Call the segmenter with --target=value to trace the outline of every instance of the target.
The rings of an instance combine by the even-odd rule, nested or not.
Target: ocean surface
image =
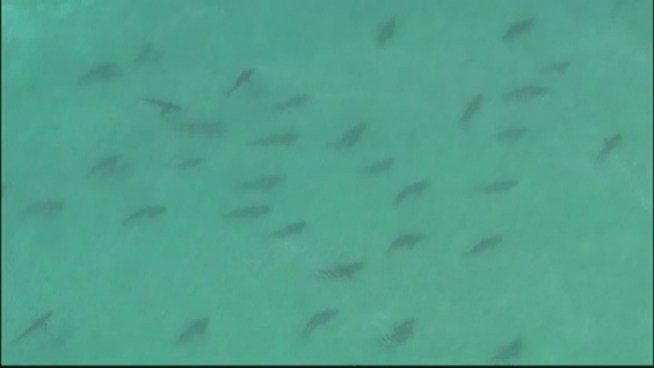
[[[653,131],[652,0],[2,0],[2,328],[2,364],[619,364],[653,364],[652,139]]]

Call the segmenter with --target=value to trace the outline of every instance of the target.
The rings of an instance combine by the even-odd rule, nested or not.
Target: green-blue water
[[[652,363],[652,1],[368,0],[102,0],[70,1],[2,0],[2,363],[15,363],[228,363],[617,364]],[[170,102],[171,111],[161,110],[156,102]],[[228,95],[240,75],[243,82]]]

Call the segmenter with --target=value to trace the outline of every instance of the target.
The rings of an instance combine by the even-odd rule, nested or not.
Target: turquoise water
[[[652,1],[615,1],[378,1],[274,0],[262,1],[138,0],[52,1],[2,0],[2,363],[15,363],[205,363],[562,364],[652,363]],[[241,74],[243,82],[228,95]]]

